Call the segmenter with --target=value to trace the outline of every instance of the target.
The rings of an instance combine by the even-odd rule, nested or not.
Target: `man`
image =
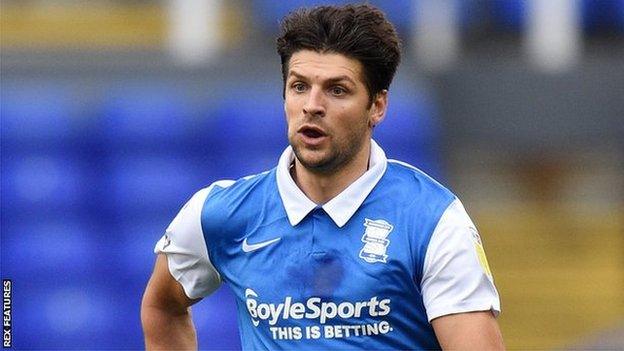
[[[243,349],[461,349],[474,350],[503,349],[502,338],[494,316],[500,312],[499,301],[477,231],[456,196],[414,167],[395,161],[388,161],[382,149],[371,139],[373,128],[383,120],[388,102],[388,89],[400,59],[399,41],[394,29],[379,10],[367,5],[338,7],[319,7],[295,12],[284,19],[277,45],[281,58],[284,83],[284,103],[290,147],[283,152],[276,169],[235,181],[219,181],[195,194],[182,209],[156,246],[157,262],[143,299],[142,317],[147,349],[197,348],[189,307],[215,290],[225,280],[236,296]]]

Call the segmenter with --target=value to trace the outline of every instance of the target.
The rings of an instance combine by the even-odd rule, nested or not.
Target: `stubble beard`
[[[316,151],[326,153],[321,157],[313,155],[306,157],[307,152],[313,152],[314,154],[315,150],[305,150],[305,146],[297,143],[292,139],[290,143],[297,159],[303,167],[311,172],[324,175],[334,173],[352,162],[365,143],[366,138],[364,138],[360,135],[367,133],[365,128],[359,128],[348,135],[341,141],[330,140],[328,151]]]

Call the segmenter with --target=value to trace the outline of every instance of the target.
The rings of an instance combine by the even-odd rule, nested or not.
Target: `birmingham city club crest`
[[[393,229],[393,226],[389,223],[383,220],[375,220],[365,219],[365,232],[361,240],[365,243],[364,247],[360,250],[359,257],[369,263],[380,262],[387,263],[387,248],[391,241],[387,239],[387,237]]]

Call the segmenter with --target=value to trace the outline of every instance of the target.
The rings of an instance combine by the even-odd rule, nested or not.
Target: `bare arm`
[[[159,254],[156,261],[155,267],[144,294],[141,307],[141,318],[145,339],[146,350],[164,350],[197,349],[196,335],[190,312],[190,306],[199,300],[192,300],[187,297],[182,287],[171,275],[168,268],[166,255]]]
[[[439,342],[443,350],[505,350],[501,333],[495,318],[490,311],[480,311],[474,312],[453,314],[439,317],[431,321],[433,327]]]

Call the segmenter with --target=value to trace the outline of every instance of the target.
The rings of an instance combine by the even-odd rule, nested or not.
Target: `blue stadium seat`
[[[343,0],[336,0],[332,1],[326,0],[295,0],[287,1],[261,0],[252,2],[253,12],[263,27],[270,31],[277,31],[279,21],[287,14],[301,7],[309,7],[323,5],[343,5],[353,3],[353,1]],[[412,1],[408,0],[382,1],[380,0],[374,0],[369,2],[382,9],[399,30],[408,30],[411,22],[412,5]]]
[[[271,31],[276,31],[278,28],[278,22],[287,14],[301,7],[306,7],[332,4],[337,5],[349,3],[349,1],[345,0],[330,1],[326,0],[301,0],[281,1],[259,0],[252,2],[253,9],[253,13],[261,23],[261,25]]]
[[[388,110],[384,121],[375,129],[373,137],[384,149],[388,158],[395,159],[409,163],[419,168],[438,179],[444,176],[441,169],[441,157],[438,142],[439,144],[440,133],[433,105],[426,96],[419,93],[411,95],[406,90],[394,89],[390,99]]]
[[[526,22],[527,10],[527,2],[523,0],[494,0],[489,4],[490,8],[491,18],[498,28],[500,30],[506,31],[519,32],[523,30]]]
[[[597,31],[620,31],[624,30],[624,0],[582,0],[579,2],[580,6],[582,25],[584,31],[590,33]],[[506,30],[519,31],[523,30],[526,20],[528,5],[526,1],[520,0],[496,0],[491,2],[490,7],[492,18],[500,30]]]
[[[143,256],[151,255],[151,246],[144,255],[142,246],[125,247],[136,243],[129,237],[134,233],[120,233],[115,225],[106,226],[103,236],[97,223],[70,218],[43,219],[33,218],[21,223],[3,224],[2,251],[2,275],[12,278],[14,285],[14,325],[29,328],[14,328],[15,347],[21,349],[62,349],[69,345],[76,349],[125,348],[138,349],[143,348],[139,317],[140,299],[150,272],[145,270],[138,276],[136,266],[152,266],[153,260],[143,262]],[[125,260],[119,260],[121,250],[128,255]]]
[[[624,31],[624,0],[582,0],[581,4],[583,25],[585,30],[590,33],[595,32],[607,32]]]
[[[136,153],[128,155],[119,154],[112,157],[108,176],[105,187],[109,189],[107,199],[110,207],[119,218],[114,219],[133,218],[136,214],[151,213],[171,213],[181,206],[193,193],[209,183],[209,180],[200,179],[197,164],[183,155],[176,157]]]
[[[624,32],[624,0],[619,0],[617,4],[617,11],[616,9],[618,26],[619,30]]]
[[[230,100],[224,101],[220,108],[214,113],[219,134],[214,137],[219,137],[218,148],[220,157],[219,166],[227,177],[234,178],[263,171],[274,167],[281,153],[288,144],[286,122],[283,107],[283,102],[279,90],[275,89],[274,93],[260,93],[239,97],[234,97]]]
[[[413,12],[414,0],[400,0],[392,1],[375,0],[369,2],[378,7],[383,11],[398,30],[408,34],[413,21]]]
[[[66,87],[60,84],[55,84],[44,82],[28,82],[20,85],[2,84],[2,97],[0,101],[0,111],[2,118],[2,137],[3,147],[18,147],[22,150],[29,148],[47,149],[53,146],[63,146],[76,135],[75,125],[77,118],[74,94]]]
[[[14,215],[31,215],[36,214],[40,219],[42,215],[64,215],[69,211],[79,211],[89,193],[91,179],[87,176],[85,166],[81,161],[62,152],[45,153],[32,153],[3,155],[2,170],[2,209],[3,213]]]
[[[128,218],[116,224],[115,227],[119,234],[118,244],[116,249],[111,254],[114,259],[115,264],[123,268],[124,275],[128,278],[142,280],[150,276],[156,257],[153,250],[156,243],[164,233],[166,228],[173,219],[182,206],[182,205],[167,214],[149,215],[149,213],[138,215],[132,218]]]
[[[69,283],[50,283],[33,285],[28,278],[14,281],[14,325],[27,327],[14,327],[14,346],[18,349],[65,349],[70,345],[72,349],[100,349],[104,347],[112,349],[139,349],[143,347],[141,335],[138,308],[141,295],[134,299],[123,298],[118,290],[108,288],[106,280],[96,284],[76,280]],[[135,307],[128,310],[129,299]],[[110,281],[115,280],[115,276],[111,274]],[[129,331],[133,332],[131,337],[127,335]]]
[[[96,227],[93,222],[80,218],[73,218],[69,215],[61,216],[47,216],[43,213],[26,218],[18,220],[3,221],[2,246],[2,274],[28,285],[36,280],[46,284],[62,284],[72,280],[78,276],[89,279],[86,273],[90,268],[98,266],[101,262],[100,249],[94,240],[98,235]]]
[[[110,148],[145,147],[150,149],[175,147],[179,143],[183,143],[194,134],[196,127],[193,118],[192,107],[186,96],[174,88],[157,83],[143,82],[135,84],[128,83],[127,87],[111,89],[104,100],[102,130]]]
[[[198,343],[200,349],[220,350],[241,350],[240,339],[237,321],[237,314],[235,298],[229,286],[223,284],[223,286],[200,302],[192,307],[192,312],[194,323],[197,329],[202,331],[198,335]]]

